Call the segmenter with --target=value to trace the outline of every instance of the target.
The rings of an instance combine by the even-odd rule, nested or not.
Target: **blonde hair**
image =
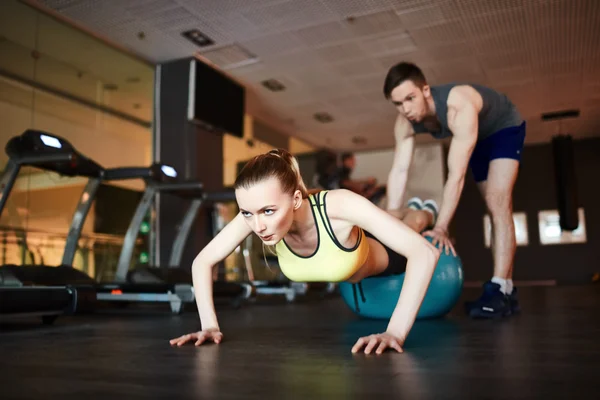
[[[308,191],[302,178],[297,160],[292,154],[283,149],[275,149],[265,153],[254,157],[243,167],[234,184],[235,189],[242,188],[247,189],[255,184],[271,178],[275,178],[279,181],[283,191],[292,195],[296,190],[300,190],[303,198],[308,198]]]

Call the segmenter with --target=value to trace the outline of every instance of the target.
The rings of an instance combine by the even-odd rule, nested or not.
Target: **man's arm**
[[[388,211],[400,211],[406,188],[408,173],[412,158],[414,146],[414,131],[412,126],[408,120],[401,116],[398,116],[394,128],[394,133],[396,142],[393,163],[388,176],[387,189],[387,195],[388,199],[387,208]]]
[[[478,114],[481,103],[468,92],[457,91],[448,97],[448,125],[453,134],[448,156],[448,175],[443,194],[443,198],[438,218],[434,229],[439,229],[447,233],[449,225],[454,215],[464,186],[464,181],[470,157],[477,141],[478,131]]]

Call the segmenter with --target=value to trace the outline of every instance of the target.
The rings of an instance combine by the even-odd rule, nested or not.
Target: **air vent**
[[[333,122],[334,119],[333,118],[329,113],[323,112],[319,112],[314,114],[314,119],[321,123],[328,123]]]
[[[206,47],[214,44],[215,42],[210,38],[198,30],[194,28],[193,30],[189,30],[182,33],[182,37],[183,36],[195,44],[200,47]]]
[[[575,118],[579,117],[581,111],[577,110],[563,110],[561,111],[551,112],[542,114],[541,117],[543,121],[548,121],[562,119],[571,118]]]
[[[274,92],[284,91],[285,90],[285,86],[280,82],[275,79],[267,79],[269,80],[262,81],[261,84],[268,89]]]
[[[243,47],[237,44],[233,44],[222,47],[212,49],[201,53],[202,56],[221,68],[228,70],[257,63],[259,61],[258,57]]]

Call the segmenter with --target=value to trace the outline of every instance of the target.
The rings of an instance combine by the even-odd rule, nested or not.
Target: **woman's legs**
[[[434,217],[432,213],[423,210],[419,210],[407,209],[407,210],[402,217],[401,220],[413,230],[419,233],[423,231],[434,224]]]
[[[434,225],[439,212],[437,204],[434,200],[430,199],[424,201],[417,197],[414,197],[408,201],[407,206],[399,215],[400,220],[403,222],[416,232],[420,233]]]
[[[350,278],[348,282],[355,283],[369,276],[379,276],[400,274],[404,272],[406,264],[406,258],[390,249],[369,233],[365,231],[370,248],[369,256],[363,268]],[[409,202],[407,207],[397,211],[397,216],[402,222],[418,233],[420,233],[429,228],[435,223],[435,216],[437,213],[437,204],[431,200],[426,201],[431,205],[422,206],[424,203],[419,198],[413,198]]]

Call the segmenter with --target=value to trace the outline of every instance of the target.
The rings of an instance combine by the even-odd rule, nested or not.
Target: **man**
[[[400,207],[404,194],[414,146],[415,134],[428,133],[438,139],[451,137],[448,159],[448,175],[438,217],[434,228],[422,234],[432,238],[434,244],[439,243],[445,252],[451,251],[456,254],[448,235],[448,227],[454,214],[463,189],[465,177],[469,164],[491,217],[493,233],[492,250],[494,265],[493,278],[484,284],[482,296],[476,301],[467,303],[467,313],[473,317],[494,317],[510,315],[519,311],[518,301],[512,279],[513,262],[516,246],[512,209],[512,192],[517,176],[525,135],[525,123],[513,103],[504,95],[484,86],[472,84],[448,84],[436,86],[429,86],[420,68],[410,63],[402,62],[390,68],[384,83],[384,94],[397,108],[399,113],[395,125],[396,148],[388,183],[388,211],[394,215]]]

